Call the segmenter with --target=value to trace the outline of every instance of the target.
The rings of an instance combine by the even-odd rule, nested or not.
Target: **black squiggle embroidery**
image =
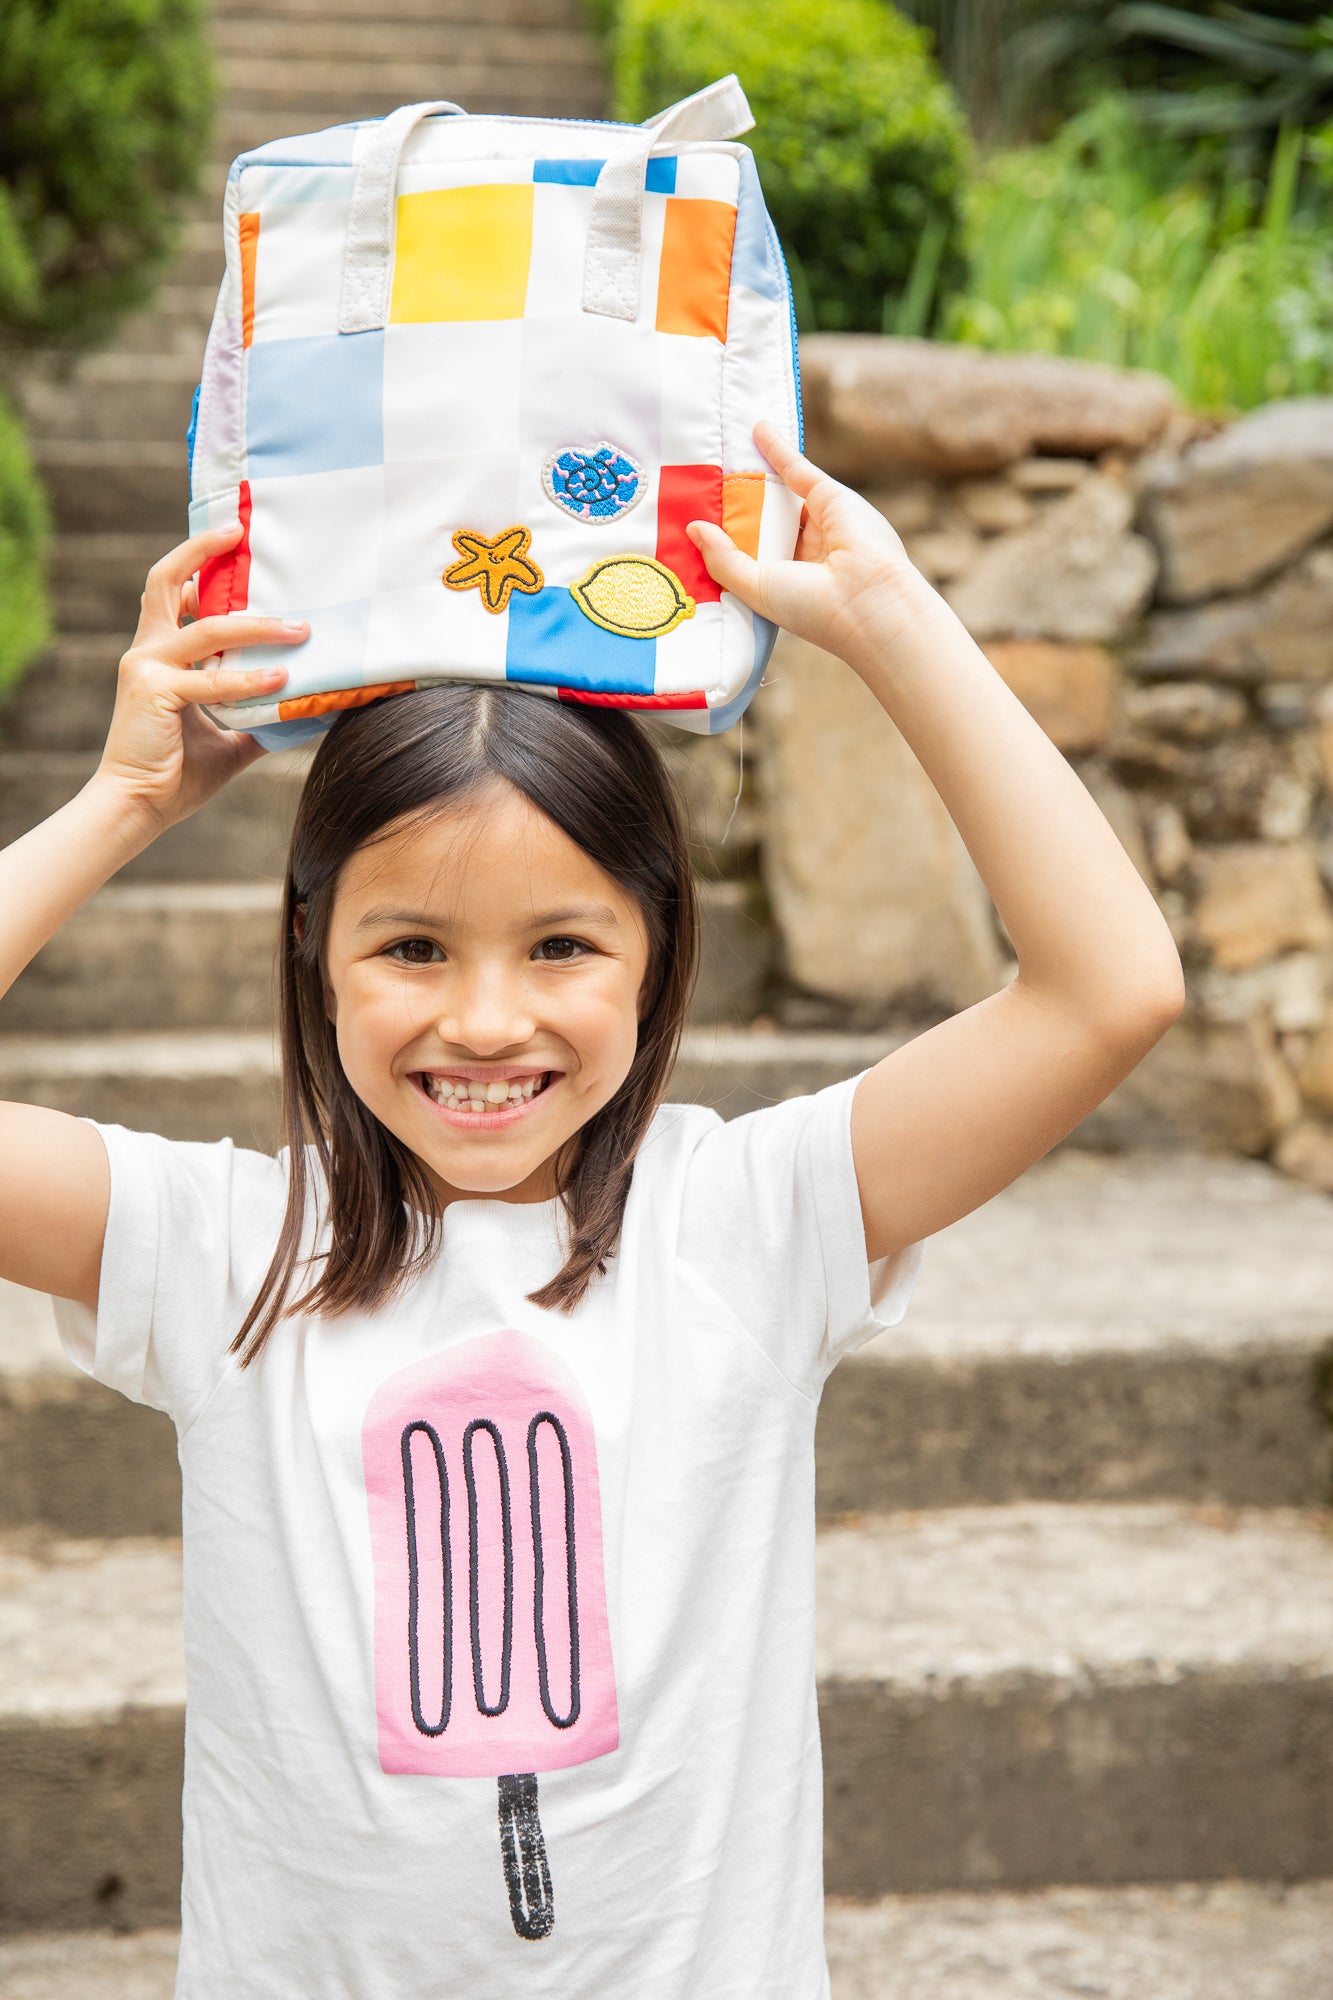
[[[519,1936],[534,1941],[549,1936],[555,1921],[552,1884],[538,1809],[538,1787],[535,1773],[500,1776],[497,1783],[502,1862],[514,1928]]]
[[[578,1719],[581,1705],[574,1508],[574,1490],[572,1458],[567,1435],[559,1419],[549,1411],[540,1411],[531,1420],[527,1433],[534,1554],[534,1628],[537,1652],[540,1699],[548,1719],[556,1728],[570,1728]],[[564,1717],[556,1713],[551,1702],[545,1630],[545,1564],[541,1524],[538,1459],[536,1442],[538,1426],[544,1423],[550,1426],[560,1446],[564,1489],[570,1673],[570,1709]]]
[[[470,1609],[473,1683],[478,1710],[486,1716],[503,1714],[509,1703],[513,1622],[513,1551],[510,1491],[505,1454],[499,1428],[491,1421],[480,1417],[468,1423],[463,1440],[463,1457],[469,1509]],[[478,1430],[486,1433],[493,1443],[499,1488],[503,1553],[503,1619],[499,1699],[494,1705],[486,1703],[480,1626],[478,1501],[473,1458],[473,1439]]]
[[[411,1704],[414,1723],[420,1732],[429,1736],[440,1736],[448,1725],[451,1705],[452,1661],[452,1587],[449,1533],[449,1498],[447,1473],[440,1438],[432,1426],[425,1420],[414,1420],[406,1426],[400,1438],[406,1513],[408,1569],[408,1642]],[[429,1723],[422,1714],[418,1626],[419,1610],[419,1567],[414,1476],[410,1443],[415,1432],[428,1437],[435,1457],[440,1495],[440,1540],[443,1594],[443,1650],[441,1707],[439,1723]]]

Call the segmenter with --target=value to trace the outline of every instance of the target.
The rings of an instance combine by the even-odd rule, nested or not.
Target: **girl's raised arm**
[[[240,524],[195,536],[162,559],[149,574],[137,633],[120,666],[114,713],[98,771],[69,803],[0,853],[0,997],[77,908],[163,830],[194,812],[230,778],[263,753],[252,737],[220,730],[197,709],[202,701],[233,701],[278,687],[286,670],[196,669],[190,664],[236,646],[300,642],[309,628],[251,615],[232,614],[190,622],[198,608],[193,576],[203,563],[235,546]],[[96,1131],[72,1115],[5,1102],[0,1105],[0,1277],[95,1307],[109,1194],[106,1152]]]
[[[755,439],[782,479],[806,504],[795,561],[761,564],[740,552],[721,528],[700,521],[689,528],[714,578],[762,615],[846,660],[882,704],[935,785],[993,898],[1018,958],[1018,975],[1008,987],[912,1040],[866,1073],[853,1100],[852,1139],[869,1257],[877,1259],[944,1227],[999,1192],[1064,1136],[1130,1072],[1177,1017],[1185,1000],[1180,962],[1167,926],[1151,894],[1081,782],[977,647],[953,612],[911,565],[895,532],[869,503],[810,464],[769,425],[760,424]]]

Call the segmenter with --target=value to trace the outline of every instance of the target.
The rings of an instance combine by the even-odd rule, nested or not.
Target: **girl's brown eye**
[[[438,948],[432,940],[426,938],[418,937],[398,941],[388,948],[390,955],[397,956],[400,963],[419,965],[430,963]]]
[[[557,963],[568,962],[579,956],[586,955],[588,949],[581,941],[567,937],[554,937],[542,941],[537,950],[547,961]]]

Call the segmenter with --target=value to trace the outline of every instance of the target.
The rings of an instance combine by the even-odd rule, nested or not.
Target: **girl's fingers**
[[[199,604],[197,583],[192,579],[183,586],[180,595],[180,617],[195,622],[199,617]]]
[[[725,589],[732,591],[753,608],[760,602],[760,565],[751,557],[739,549],[724,529],[709,521],[697,520],[687,524],[686,533],[699,549],[710,575]]]
[[[762,420],[754,426],[753,437],[762,453],[789,489],[803,499],[807,499],[827,476],[794,448],[770,422]]]
[[[172,694],[186,705],[215,702],[221,704],[238,702],[276,691],[287,680],[287,668],[279,666],[251,669],[214,667],[200,668],[166,668],[167,684]]]
[[[309,625],[303,621],[287,621],[245,613],[229,613],[204,618],[163,636],[152,644],[151,655],[168,666],[187,667],[193,663],[230,650],[260,644],[299,645],[309,634]]]
[[[221,528],[202,531],[166,553],[149,571],[144,593],[144,610],[168,615],[175,621],[179,590],[209,559],[223,554],[235,546],[242,533],[242,524],[238,520]]]

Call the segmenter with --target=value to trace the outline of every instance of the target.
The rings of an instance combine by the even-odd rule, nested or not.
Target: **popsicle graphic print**
[[[375,1683],[380,1764],[386,1773],[497,1777],[501,1860],[514,1928],[522,1938],[543,1939],[554,1926],[553,1888],[538,1808],[537,1773],[590,1761],[618,1747],[618,1713],[606,1610],[595,1437],[580,1387],[548,1346],[513,1330],[463,1341],[395,1374],[378,1388],[367,1409],[361,1437],[375,1573]]]

